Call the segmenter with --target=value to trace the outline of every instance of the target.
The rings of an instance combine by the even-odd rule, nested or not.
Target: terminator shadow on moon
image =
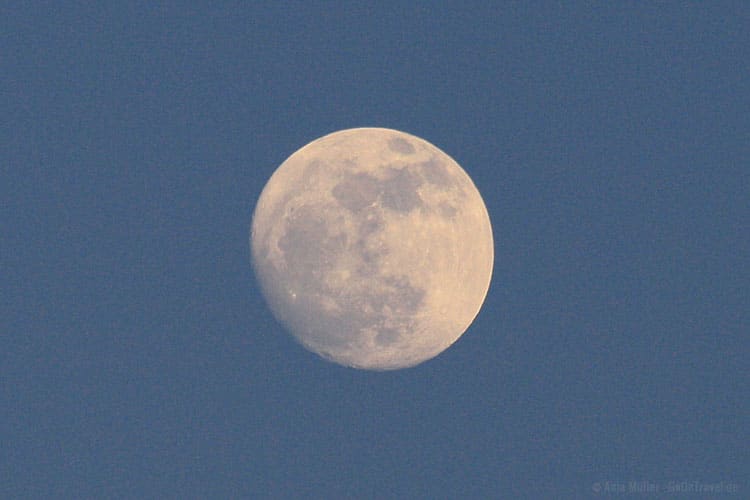
[[[358,128],[336,132],[317,139],[294,153],[275,171],[262,192],[254,212],[251,231],[252,260],[264,297],[275,316],[303,346],[328,360],[350,367],[374,370],[390,370],[413,366],[436,356],[457,340],[474,320],[487,294],[493,267],[494,252],[491,225],[484,202],[470,178],[452,158],[425,140],[399,131],[380,128]]]

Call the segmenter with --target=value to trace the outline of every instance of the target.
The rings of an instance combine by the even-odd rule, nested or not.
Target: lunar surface
[[[360,369],[387,370],[409,367],[431,359],[453,344],[474,320],[487,294],[493,267],[493,239],[490,221],[482,198],[468,175],[451,157],[423,139],[398,131],[380,128],[358,128],[336,132],[316,140],[295,152],[275,171],[262,192],[252,219],[251,242],[253,265],[265,297],[273,313],[304,347],[331,361]]]

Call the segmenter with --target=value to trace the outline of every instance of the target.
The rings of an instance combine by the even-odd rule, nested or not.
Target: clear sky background
[[[132,2],[5,2],[0,9],[0,293],[0,496],[48,498],[288,497],[417,498],[585,498],[610,485],[647,480],[665,489],[669,481],[736,484],[735,499],[750,495],[750,361],[750,8],[747,2],[216,2],[205,5],[136,1]],[[495,273],[484,307],[465,335],[442,355],[415,368],[385,373],[359,371],[328,363],[298,346],[280,327],[264,304],[250,264],[248,238],[252,209],[267,179],[286,157],[311,140],[336,130],[364,126],[392,127],[425,138],[454,157],[472,177],[487,203],[495,234]]]

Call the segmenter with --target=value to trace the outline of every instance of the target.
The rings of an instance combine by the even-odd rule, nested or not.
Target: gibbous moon
[[[374,370],[390,370],[413,366],[438,355],[456,341],[474,320],[487,294],[493,267],[494,250],[491,224],[484,202],[469,176],[450,156],[423,139],[398,131],[381,128],[357,128],[332,133],[314,141],[295,152],[272,174],[259,199],[252,219],[251,242],[253,265],[264,295],[274,315],[302,345],[326,359],[346,366]]]

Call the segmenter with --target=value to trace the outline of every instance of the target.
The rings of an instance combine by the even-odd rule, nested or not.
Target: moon
[[[273,174],[261,194],[253,215],[250,239],[253,266],[262,291],[273,314],[305,348],[330,361],[354,368],[373,370],[392,370],[414,366],[440,354],[463,334],[479,312],[488,291],[493,268],[494,250],[491,224],[483,199],[467,173],[448,155],[425,140],[403,132],[382,128],[355,128],[332,133],[311,142],[291,155]]]

